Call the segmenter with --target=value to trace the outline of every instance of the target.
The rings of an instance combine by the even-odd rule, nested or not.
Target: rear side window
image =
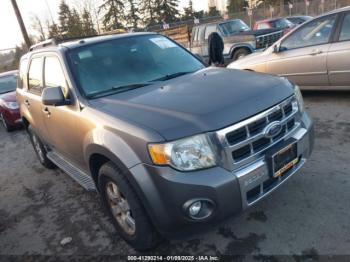
[[[33,58],[31,61],[29,71],[29,75],[28,88],[30,92],[32,92],[40,94],[42,90],[42,58]]]
[[[61,64],[58,58],[54,56],[49,56],[45,58],[45,67],[44,74],[45,84],[45,88],[56,87],[61,87],[63,92],[67,98],[68,92],[67,83],[62,69]]]
[[[345,17],[343,22],[342,27],[340,34],[339,40],[342,41],[346,41],[350,40],[350,13],[348,13]]]
[[[20,63],[19,73],[18,80],[18,88],[22,89],[23,88],[27,88],[27,73],[28,59],[24,58],[26,59],[22,59]]]
[[[217,32],[217,26],[215,25],[209,25],[206,27],[205,34],[205,40],[206,40],[208,39],[210,34],[214,32]]]

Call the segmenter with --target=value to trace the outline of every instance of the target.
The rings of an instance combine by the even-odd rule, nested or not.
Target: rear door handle
[[[311,55],[315,56],[313,55],[318,55],[323,53],[324,52],[318,49],[314,50],[309,54]]]
[[[42,109],[43,113],[45,113],[48,117],[52,114],[51,113],[48,108],[49,107],[46,107]]]

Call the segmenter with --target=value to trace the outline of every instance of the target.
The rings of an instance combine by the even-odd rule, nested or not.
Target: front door
[[[58,106],[48,106],[42,105],[42,111],[44,116],[46,128],[50,137],[48,142],[53,149],[78,166],[82,167],[82,159],[83,151],[82,140],[83,138],[79,136],[77,130],[79,127],[79,116],[80,110],[78,104],[73,102],[72,105]],[[58,57],[54,55],[46,55],[44,63],[44,88],[61,87],[66,99],[73,101],[72,94],[69,89],[64,72],[62,69],[61,63]]]
[[[290,34],[286,39],[281,42],[279,52],[272,54],[272,58],[267,63],[267,72],[287,77],[288,78],[300,86],[328,86],[327,55],[330,45],[330,41],[336,20],[337,15],[331,15],[311,21]]]

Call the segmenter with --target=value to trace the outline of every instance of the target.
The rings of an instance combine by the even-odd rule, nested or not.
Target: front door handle
[[[28,108],[30,105],[30,104],[29,100],[25,100],[24,103]]]
[[[48,108],[49,107],[46,107],[42,109],[43,113],[45,113],[48,117],[52,114],[51,113]]]
[[[324,52],[318,49],[314,49],[316,50],[311,50],[313,51],[309,54],[313,56],[315,55],[318,55],[323,53]]]

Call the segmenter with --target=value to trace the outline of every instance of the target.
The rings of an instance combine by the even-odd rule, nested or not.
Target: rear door
[[[329,79],[331,86],[346,87],[350,87],[350,12],[348,12],[343,14],[339,28],[339,30],[336,36],[336,40],[331,46],[328,53],[328,59],[327,63],[328,65],[328,69]]]
[[[46,130],[46,126],[45,126],[43,117],[41,95],[43,87],[43,56],[39,55],[32,57],[29,64],[28,77],[28,89],[23,98],[23,103],[26,111],[28,115],[26,116],[39,137],[46,141],[48,138]]]
[[[331,15],[316,19],[306,24],[290,34],[290,35],[281,42],[280,48],[280,52],[271,54],[271,58],[267,63],[267,71],[274,74],[287,77],[296,83],[301,86],[329,86],[327,66],[327,54],[330,47],[330,41],[334,31],[337,15],[333,14]]]

